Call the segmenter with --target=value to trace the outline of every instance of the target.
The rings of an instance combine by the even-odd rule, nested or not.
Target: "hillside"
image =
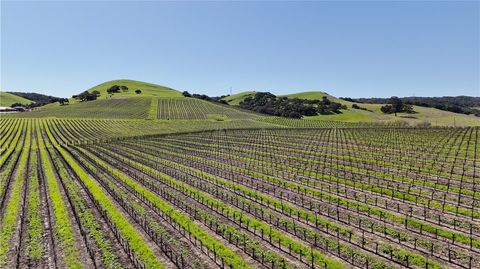
[[[325,96],[330,100],[336,102],[341,103],[342,100],[333,96],[328,94],[328,93],[317,91],[311,91],[309,92],[303,92],[290,94],[284,95],[279,95],[281,96],[285,96],[289,98],[294,98],[305,99],[310,100],[321,99]]]
[[[70,104],[62,106],[58,103],[54,103],[38,108],[31,112],[23,113],[22,117],[28,117],[37,118],[41,117],[68,118],[89,118],[106,119],[110,118],[125,119],[142,119],[175,121],[180,120],[200,120],[219,121],[249,119],[255,119],[264,115],[239,109],[238,104],[247,97],[254,95],[254,91],[243,92],[223,98],[231,105],[223,105],[194,98],[184,98],[180,91],[154,84],[130,80],[112,80],[90,88],[89,92],[96,90],[101,93],[96,101],[80,102],[70,98]],[[397,117],[390,114],[385,114],[380,111],[382,104],[375,104],[357,103],[362,109],[352,109],[353,102],[340,99],[326,93],[318,91],[311,91],[282,95],[290,98],[311,99],[321,99],[325,96],[332,101],[341,103],[347,107],[341,114],[321,115],[303,118],[310,120],[330,121],[353,123],[390,123],[403,121],[412,126],[426,121],[435,126],[480,126],[480,118],[474,116],[455,113],[427,107],[414,106],[415,114],[398,113]],[[8,106],[14,102],[27,103],[32,101],[7,93],[2,93],[2,106]],[[107,89],[114,85],[124,85],[130,89],[126,92],[115,93],[112,97],[107,93]],[[137,89],[142,90],[141,94],[134,93]]]
[[[17,96],[22,97],[26,99],[30,100],[40,105],[48,104],[54,102],[55,102],[60,98],[58,97],[52,96],[38,93],[32,92],[8,92],[10,93]]]
[[[112,80],[99,84],[87,90],[90,92],[97,90],[101,93],[100,99],[104,99],[108,96],[107,89],[115,85],[119,85],[127,86],[129,90],[126,92],[115,93],[113,97],[131,97],[135,96],[150,97],[183,97],[181,92],[168,87],[163,86],[155,84],[132,80]],[[134,90],[140,90],[143,92],[140,94],[136,94]]]
[[[35,102],[28,99],[9,93],[5,92],[0,92],[0,106],[4,107],[8,107],[15,103],[20,103],[24,105],[25,105]]]
[[[348,101],[335,97],[324,92],[313,91],[311,92],[305,92],[282,95],[290,98],[313,99],[320,99],[326,96],[329,100],[337,102],[347,106],[348,110],[342,110],[342,114],[321,115],[309,117],[305,117],[305,119],[314,120],[353,122],[360,122],[373,123],[377,122],[384,123],[388,123],[404,121],[412,125],[418,124],[427,121],[436,126],[480,126],[480,118],[472,115],[467,115],[440,110],[435,108],[414,106],[415,114],[398,113],[397,118],[396,116],[382,113],[380,109],[384,104],[373,104],[357,103],[360,107],[368,110],[352,109],[353,102]],[[224,98],[232,105],[237,105],[245,98],[254,94],[256,92],[243,92]]]
[[[242,110],[235,107],[193,98],[186,98],[180,92],[170,88],[154,84],[144,82],[129,80],[113,80],[97,85],[87,90],[90,92],[95,91],[99,91],[100,95],[96,100],[81,102],[73,98],[69,99],[69,104],[61,105],[57,102],[46,105],[30,112],[22,113],[21,117],[42,118],[48,117],[57,118],[77,118],[100,119],[138,119],[161,120],[198,120],[221,121],[236,119],[253,119],[258,117],[259,115]],[[121,92],[111,95],[107,93],[107,89],[114,85],[123,85],[130,89],[126,92]],[[141,90],[142,94],[136,94],[134,90]]]
[[[257,92],[253,91],[245,91],[247,92],[243,92],[231,95],[221,99],[226,101],[231,105],[237,105],[246,98],[250,96],[252,96]]]

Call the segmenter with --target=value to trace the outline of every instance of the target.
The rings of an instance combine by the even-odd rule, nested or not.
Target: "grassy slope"
[[[252,119],[257,117],[257,114],[247,111],[243,111],[236,107],[231,107],[191,98],[186,98],[178,91],[158,85],[143,82],[128,80],[113,80],[98,85],[89,89],[88,91],[98,90],[101,94],[96,101],[80,102],[70,98],[68,105],[61,106],[58,102],[41,107],[32,112],[24,113],[21,117],[45,117],[68,118],[89,118],[106,119],[110,118],[125,119],[155,119],[157,115],[157,109],[165,109],[159,106],[158,100],[171,100],[172,107],[170,113],[174,116],[166,116],[176,120],[197,119],[221,120],[232,119]],[[113,85],[124,85],[128,87],[130,91],[117,93],[111,96],[105,91]],[[142,94],[135,94],[136,89],[142,90]],[[187,115],[182,113],[188,111]],[[197,113],[202,115],[191,115]]]
[[[334,121],[357,122],[388,122],[400,120],[406,121],[412,125],[425,121],[427,121],[436,126],[480,126],[480,118],[470,115],[466,115],[439,110],[439,109],[415,106],[414,109],[417,113],[413,114],[399,113],[396,118],[394,115],[389,115],[382,113],[380,109],[383,104],[358,104],[358,105],[372,111],[359,110],[350,108],[354,103],[337,98],[326,93],[316,91],[318,92],[305,92],[283,95],[291,98],[314,99],[320,99],[324,96],[327,96],[329,100],[341,103],[347,106],[349,110],[343,110],[343,114],[325,115],[306,117],[309,119]],[[227,100],[234,99],[229,104],[236,105],[244,98],[254,92],[243,92],[224,98]],[[404,118],[406,117],[415,117],[413,118]]]
[[[151,101],[152,97],[126,97],[122,98],[98,99],[94,101],[70,103],[69,105],[60,106],[58,102],[46,105],[31,112],[22,113],[24,117],[45,117],[68,118],[117,118],[144,119],[148,117],[148,112],[152,103]]]
[[[290,94],[286,95],[282,95],[282,96],[286,96],[289,98],[297,98],[311,100],[317,99],[321,99],[325,96],[331,101],[337,102],[341,102],[342,100],[333,96],[330,95],[324,92],[316,91],[312,91],[310,92],[303,92]]]
[[[253,91],[247,91],[245,92],[238,93],[224,98],[222,99],[226,101],[231,105],[237,105],[247,97],[250,96],[252,96],[257,92]]]
[[[131,97],[135,96],[150,97],[183,97],[181,92],[170,88],[154,84],[132,80],[113,80],[97,85],[87,90],[90,92],[96,90],[101,93],[100,99],[104,99],[107,95],[107,89],[114,85],[123,85],[129,88],[128,92],[117,93],[113,95],[114,98],[121,97]],[[136,94],[134,91],[138,89],[143,92],[140,94]]]
[[[110,118],[114,112],[107,113],[109,108],[119,112],[115,117],[120,118],[144,118],[140,115],[139,110],[150,110],[151,98],[157,97],[172,98],[184,98],[181,92],[173,89],[155,84],[131,80],[113,80],[99,84],[87,90],[90,92],[96,90],[101,93],[97,100],[83,103],[71,98],[69,100],[70,105],[60,106],[58,102],[46,105],[38,109],[38,115],[32,114],[25,115],[31,117],[45,116],[50,117],[67,117],[80,118],[84,117],[91,118]],[[113,99],[128,99],[133,98],[131,103],[140,104],[139,99],[149,99],[145,103],[149,103],[148,107],[136,107],[128,105],[128,102],[116,103]],[[107,89],[114,85],[123,85],[129,88],[128,92],[115,93],[112,97],[107,93]],[[136,94],[134,90],[140,89],[142,94]],[[128,115],[131,112],[136,115]],[[111,105],[116,107],[109,107]]]
[[[4,92],[0,92],[0,106],[5,107],[10,106],[14,103],[28,104],[33,103],[35,102],[33,101],[10,93]]]

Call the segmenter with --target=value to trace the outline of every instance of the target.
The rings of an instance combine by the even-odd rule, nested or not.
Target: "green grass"
[[[254,91],[245,91],[247,92],[243,92],[231,95],[222,99],[223,100],[227,101],[230,105],[237,105],[247,97],[252,96],[257,92]]]
[[[146,268],[164,268],[164,266],[160,260],[156,257],[154,252],[148,245],[131,224],[115,206],[109,198],[105,194],[97,183],[82,169],[78,163],[76,163],[68,152],[59,146],[55,146],[59,153],[67,163],[69,163],[72,169],[84,183],[91,193],[94,198],[99,204],[112,221],[122,235],[126,240],[138,259],[144,264]],[[51,140],[55,140],[49,130],[46,128],[47,134]]]
[[[382,113],[380,109],[384,104],[365,104],[357,103],[360,107],[368,109],[368,111],[352,108],[353,102],[346,101],[333,96],[327,93],[318,91],[310,91],[283,95],[292,98],[297,98],[313,100],[316,99],[321,99],[325,96],[332,101],[338,102],[347,106],[348,110],[342,110],[343,114],[322,115],[307,117],[304,119],[327,121],[360,122],[369,122],[367,123],[377,122],[389,124],[397,124],[400,122],[413,126],[424,122],[428,122],[434,126],[480,126],[480,118],[472,115],[467,115],[449,112],[433,108],[414,106],[415,114],[398,113],[397,118],[396,116]],[[223,98],[232,105],[237,105],[248,96],[253,96],[254,90],[247,92],[243,92]]]
[[[290,94],[285,95],[281,95],[281,96],[285,96],[289,98],[295,98],[311,100],[320,100],[325,96],[331,101],[337,102],[341,102],[341,99],[340,99],[328,94],[328,93],[317,91],[311,91],[307,92],[303,92]]]
[[[242,211],[224,203],[205,193],[156,170],[146,165],[132,160],[128,160],[130,163],[148,173],[158,175],[158,179],[169,185],[173,186],[177,189],[184,190],[191,195],[193,199],[200,199],[216,208],[230,216],[238,222],[242,222],[250,227],[256,227],[257,230],[269,231],[273,241],[279,241],[285,246],[290,246],[294,252],[305,254],[305,258],[314,257],[315,263],[322,264],[328,264],[328,268],[345,268],[342,263],[328,257],[318,251],[314,251],[303,244],[287,236],[282,232],[264,222],[246,215],[242,214]],[[197,238],[205,243],[209,250],[216,246],[217,254],[223,255],[228,264],[235,265],[235,268],[250,268],[241,258],[218,242],[202,229],[198,227],[187,217],[185,217],[160,199],[154,194],[147,189],[129,179],[119,171],[115,174],[124,178],[121,179],[141,193],[154,204],[159,206],[159,209],[172,212],[171,215],[180,225],[189,227],[190,233]],[[108,168],[111,173],[116,172],[114,168]]]
[[[37,128],[38,145],[42,162],[42,166],[45,174],[47,188],[50,197],[53,213],[55,236],[59,239],[60,243],[59,246],[62,250],[66,268],[84,268],[79,254],[77,249],[78,245],[77,245],[72,224],[70,219],[66,201],[63,198],[60,190],[60,186],[55,175],[53,166],[47,152],[48,140],[43,140],[39,128]]]
[[[0,106],[4,107],[8,107],[15,103],[20,103],[24,105],[30,104],[35,102],[28,99],[9,93],[5,92],[0,92]]]
[[[40,188],[37,167],[37,154],[36,150],[37,146],[36,139],[32,139],[32,149],[30,157],[30,164],[29,162],[30,170],[28,192],[27,219],[28,217],[27,226],[27,245],[26,249],[28,258],[34,261],[39,261],[44,254],[43,235],[43,231],[41,211],[41,206],[42,202],[40,196]]]
[[[200,227],[195,224],[192,220],[161,199],[155,194],[148,189],[131,179],[119,170],[111,166],[105,162],[97,158],[97,165],[101,166],[109,170],[111,174],[121,180],[125,184],[130,187],[135,191],[142,194],[146,199],[163,212],[169,215],[171,219],[186,230],[193,236],[204,243],[205,246],[211,250],[216,249],[217,255],[225,260],[227,264],[235,265],[235,268],[251,268],[241,257],[236,255],[233,251],[226,247],[221,243]],[[86,155],[96,159],[96,157],[87,152],[83,149],[77,148]]]
[[[123,80],[116,80],[108,81],[88,89],[89,92],[96,90],[101,93],[100,99],[102,99],[109,94],[107,93],[107,89],[114,85],[123,85],[128,87],[130,89],[126,92],[116,93],[112,97],[131,97],[135,96],[152,97],[183,97],[181,92],[168,87],[162,86],[155,84],[138,81],[122,79]],[[142,90],[142,94],[136,94],[134,90]]]
[[[28,124],[27,133],[24,138],[25,142],[24,146],[25,150],[22,151],[18,166],[13,176],[12,183],[12,187],[10,191],[10,196],[7,202],[5,210],[0,223],[0,267],[4,267],[9,259],[8,254],[8,250],[13,246],[10,243],[17,229],[16,229],[22,203],[22,191],[25,181],[26,168],[30,145],[30,124]]]
[[[374,122],[380,120],[374,113],[366,111],[351,109],[347,109],[349,110],[340,110],[343,112],[340,114],[321,115],[309,117],[305,117],[305,119],[314,120],[336,121],[351,122]]]

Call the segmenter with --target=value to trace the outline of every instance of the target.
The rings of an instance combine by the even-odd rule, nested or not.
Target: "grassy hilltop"
[[[73,98],[69,98],[69,104],[65,105],[61,105],[57,102],[40,107],[31,112],[25,113],[21,117],[42,118],[46,117],[59,118],[120,119],[128,119],[173,120],[198,120],[223,121],[237,119],[252,119],[259,116],[254,113],[240,110],[235,107],[193,98],[185,98],[180,91],[159,85],[131,80],[112,80],[93,87],[87,90],[89,92],[97,91],[101,93],[97,98],[97,100],[81,102]],[[107,89],[115,85],[128,87],[128,91],[122,91],[112,94],[107,93]],[[141,90],[140,94],[135,93],[136,90]]]
[[[170,98],[177,97],[183,97],[181,92],[171,88],[151,83],[144,82],[132,80],[120,79],[122,80],[114,80],[105,82],[88,89],[89,92],[92,92],[96,90],[100,92],[102,97],[104,98],[108,96],[107,89],[115,85],[121,85],[126,86],[130,89],[126,92],[116,93],[113,97],[131,97],[138,96],[135,92],[135,90],[141,90],[142,92],[139,96],[157,97],[166,97]]]

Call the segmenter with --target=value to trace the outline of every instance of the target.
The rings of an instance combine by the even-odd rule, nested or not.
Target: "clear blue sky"
[[[208,2],[9,2],[1,1],[1,91],[34,91],[59,96],[67,97],[107,80],[126,78],[156,83],[183,90],[214,95],[227,94],[231,86],[234,93],[246,90],[269,91],[279,94],[301,91],[322,90],[337,96],[368,97],[411,96],[480,95],[480,36],[480,2],[301,2],[236,2],[230,3]]]

